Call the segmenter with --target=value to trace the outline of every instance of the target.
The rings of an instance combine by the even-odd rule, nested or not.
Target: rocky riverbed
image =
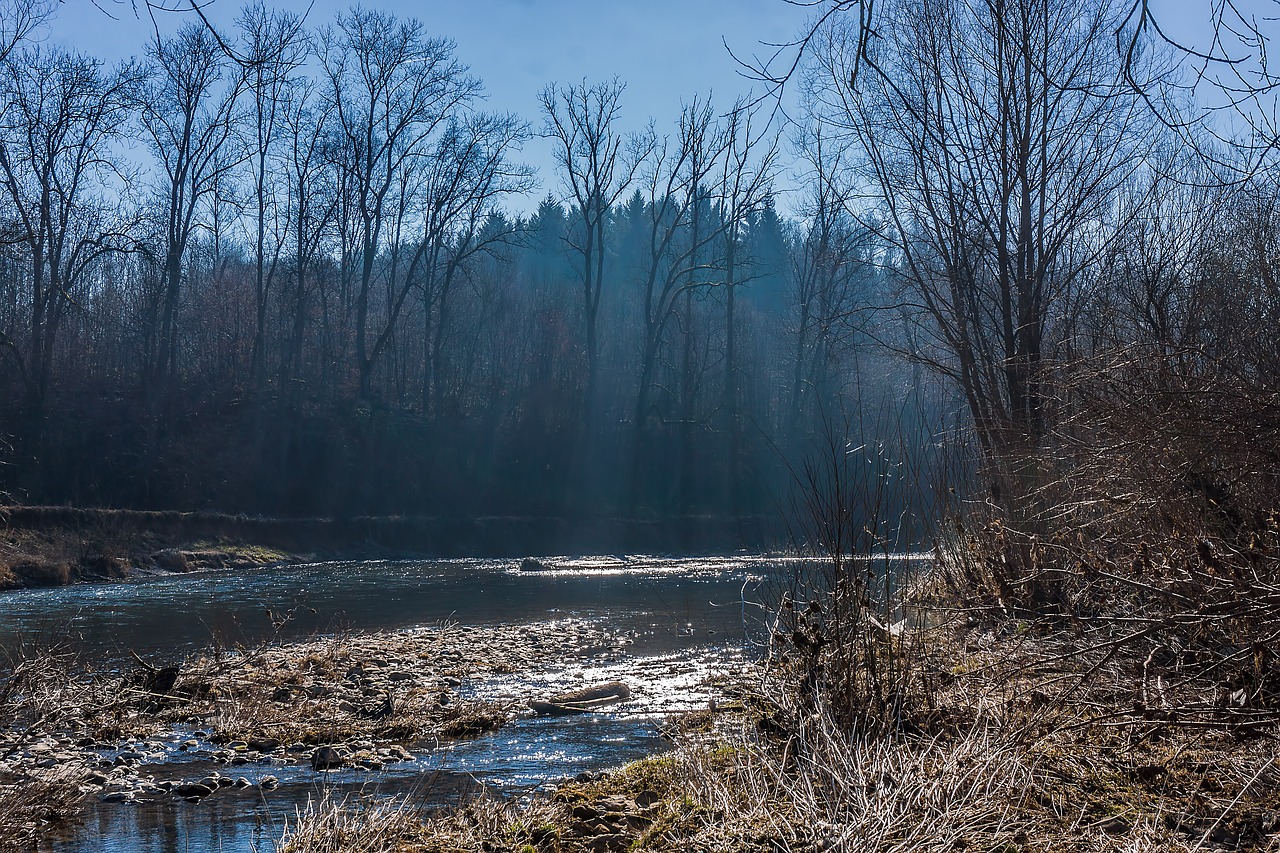
[[[108,672],[77,672],[74,659],[51,650],[17,659],[0,692],[6,728],[0,735],[0,824],[0,835],[26,844],[52,822],[72,817],[83,802],[136,803],[173,798],[195,801],[248,789],[272,790],[284,779],[295,782],[346,769],[377,771],[408,761],[445,743],[493,731],[528,711],[505,680],[498,700],[479,698],[475,684],[515,673],[582,670],[623,653],[631,638],[588,620],[573,618],[528,625],[480,627],[442,625],[406,631],[358,633],[249,648],[207,650],[176,662],[136,660],[131,668]],[[26,794],[41,790],[37,803]]]

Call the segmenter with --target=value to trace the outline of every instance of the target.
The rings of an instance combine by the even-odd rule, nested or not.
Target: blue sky
[[[623,120],[629,129],[641,129],[652,116],[660,132],[670,129],[683,101],[695,94],[713,93],[717,105],[725,108],[751,88],[724,46],[724,40],[743,57],[772,52],[760,42],[787,42],[803,29],[810,11],[779,0],[418,0],[384,0],[373,5],[404,17],[417,17],[431,34],[454,38],[458,56],[484,81],[490,110],[515,112],[541,129],[537,96],[547,84],[603,80],[617,75],[628,84],[623,103]],[[138,20],[128,3],[98,0],[115,18],[95,9],[89,0],[67,0],[45,36],[51,41],[113,61],[139,54],[153,31],[150,19]],[[538,167],[542,186],[535,199],[557,189],[548,142],[536,139],[526,149],[523,159]],[[314,26],[327,24],[352,4],[338,0],[315,0],[307,21]],[[242,6],[241,0],[212,0],[206,11],[216,23],[229,26]],[[175,28],[185,18],[177,14],[156,13],[161,30]],[[302,13],[309,4],[295,0],[267,4]]]
[[[641,129],[652,116],[660,133],[670,131],[681,104],[695,94],[713,93],[716,104],[724,109],[754,84],[743,77],[723,42],[743,57],[767,56],[773,49],[761,43],[787,42],[803,31],[812,9],[779,0],[417,0],[382,0],[374,5],[404,17],[418,17],[431,35],[448,36],[457,42],[457,55],[484,81],[490,110],[516,112],[540,130],[541,126],[537,95],[550,82],[596,81],[618,76],[628,84],[623,101],[623,121],[628,129]],[[141,53],[155,26],[149,18],[135,16],[132,3],[144,0],[96,0],[110,15],[95,7],[93,0],[65,0],[44,38],[113,61]],[[1152,0],[1151,8],[1169,35],[1201,48],[1209,35],[1209,0]],[[517,208],[529,210],[548,192],[559,193],[549,141],[533,139],[521,158],[539,169],[541,188]],[[317,27],[332,22],[337,13],[350,7],[348,0],[267,0],[267,4],[301,13],[311,6],[308,22]],[[243,0],[205,0],[207,13],[219,26],[230,29]],[[156,13],[156,21],[164,32],[193,17],[188,13]],[[1270,0],[1241,0],[1238,5],[1248,13]],[[778,201],[784,210],[793,208],[785,191]],[[188,0],[163,0],[169,5],[184,5]]]

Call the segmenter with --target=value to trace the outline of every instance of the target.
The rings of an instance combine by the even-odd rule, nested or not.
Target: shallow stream
[[[477,560],[342,562],[152,578],[128,583],[25,591],[0,595],[0,642],[21,636],[73,642],[97,668],[127,667],[133,653],[158,666],[177,662],[187,653],[215,642],[228,647],[350,631],[411,628],[451,622],[461,625],[532,625],[585,619],[605,627],[617,641],[545,671],[496,676],[461,684],[459,692],[512,704],[585,684],[622,679],[632,687],[633,698],[602,713],[553,719],[524,716],[488,736],[415,749],[413,759],[375,771],[348,769],[317,774],[299,763],[255,763],[226,770],[253,783],[269,773],[281,781],[274,791],[228,789],[195,804],[172,798],[145,803],[92,803],[81,827],[43,848],[49,852],[272,851],[288,819],[315,798],[411,794],[415,801],[449,804],[479,786],[516,796],[582,773],[615,766],[668,748],[657,727],[665,714],[704,707],[715,691],[708,679],[739,670],[765,632],[757,601],[765,594],[766,579],[789,570],[780,561],[753,557],[707,558],[602,557],[548,559],[554,570],[522,571],[514,561]],[[133,747],[149,755],[142,769],[157,781],[201,775],[204,748],[178,749],[201,733],[177,730]]]

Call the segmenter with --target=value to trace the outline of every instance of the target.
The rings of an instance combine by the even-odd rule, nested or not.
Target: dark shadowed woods
[[[141,60],[117,67],[11,33],[3,63],[0,168],[0,491],[13,503],[309,516],[396,514],[597,517],[753,516],[786,506],[794,466],[827,423],[888,423],[855,410],[910,413],[913,442],[928,442],[944,398],[870,342],[906,338],[897,316],[867,331],[872,308],[892,298],[884,247],[829,188],[804,195],[794,215],[778,211],[781,152],[803,152],[821,172],[825,154],[781,132],[758,105],[713,102],[693,92],[652,123],[627,112],[625,80],[552,83],[543,94],[541,116],[487,113],[481,80],[457,61],[448,35],[378,10],[354,9],[330,21],[308,21],[258,4],[246,7],[234,26],[217,34],[196,20],[139,48]],[[559,167],[537,180],[520,159],[520,144],[539,132],[555,144]],[[55,8],[31,1],[12,5],[35,18]],[[853,448],[881,437],[850,435]]]

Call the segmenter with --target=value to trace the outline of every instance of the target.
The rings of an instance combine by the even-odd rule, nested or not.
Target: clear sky
[[[713,93],[716,105],[725,108],[751,88],[723,44],[727,42],[742,57],[772,53],[761,42],[787,42],[802,30],[810,11],[781,0],[418,0],[383,0],[369,5],[422,21],[430,35],[447,36],[457,41],[457,55],[483,80],[491,110],[515,112],[541,129],[537,96],[547,84],[605,80],[617,75],[628,85],[623,100],[623,120],[628,129],[641,129],[652,116],[660,132],[670,130],[683,102],[695,94]],[[90,0],[67,0],[46,34],[48,40],[113,61],[139,54],[154,30],[150,18],[138,19],[128,2],[98,0],[114,17],[96,9]],[[542,186],[534,199],[557,189],[548,142],[536,139],[525,149],[524,160],[538,167]],[[314,0],[307,20],[313,27],[327,24],[352,4],[338,0]],[[211,0],[206,11],[218,25],[229,27],[242,5],[241,0]],[[192,14],[156,13],[159,27],[172,29]],[[303,13],[309,4],[300,0],[267,1],[267,5]]]
[[[485,84],[490,109],[517,113],[539,130],[541,125],[537,96],[547,84],[605,80],[617,75],[628,84],[623,101],[623,122],[627,129],[641,129],[652,116],[660,132],[669,132],[684,100],[711,92],[717,105],[725,109],[753,87],[725,48],[725,42],[742,57],[767,56],[774,50],[763,43],[788,42],[803,30],[813,9],[780,0],[416,0],[381,0],[370,5],[424,22],[428,34],[454,38],[458,55]],[[192,13],[155,13],[155,22],[133,12],[144,0],[65,0],[44,38],[113,61],[140,54],[157,25],[165,32],[192,18]],[[1207,48],[1210,0],[1152,0],[1150,6],[1168,35],[1196,48]],[[528,210],[548,191],[559,193],[549,141],[533,139],[521,158],[538,168],[541,187],[521,207]],[[348,0],[265,0],[270,5],[302,13],[310,7],[308,22],[315,28],[332,22],[338,12],[350,7]],[[229,32],[244,0],[202,0],[212,21]],[[1272,0],[1238,0],[1237,5],[1249,15]],[[779,200],[783,210],[793,208],[785,191]],[[166,5],[183,6],[189,0],[162,0]]]

